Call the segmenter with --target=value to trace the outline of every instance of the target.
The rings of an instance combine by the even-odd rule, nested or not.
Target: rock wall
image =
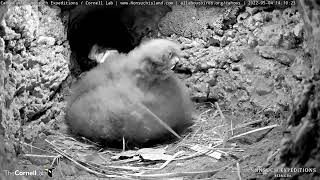
[[[303,51],[304,43],[303,22],[297,8],[266,8],[234,7],[217,8],[186,6],[175,6],[161,21],[159,25],[160,32],[183,44],[183,60],[177,64],[177,71],[190,73],[191,77],[185,77],[192,92],[193,100],[218,100],[225,104],[226,109],[252,112],[263,111],[266,116],[277,117],[286,117],[296,94],[302,91],[301,81],[311,76],[311,60],[309,55]]]
[[[236,23],[236,18],[241,7],[229,8],[211,8],[205,7],[185,6],[180,6],[173,6],[171,12],[167,13],[166,17],[162,19],[158,26],[161,33],[166,36],[174,34],[185,37],[190,38],[194,37],[199,38],[206,40],[210,39],[213,35],[223,35],[225,29],[229,29],[229,26]]]
[[[310,61],[312,68],[311,75],[305,83],[303,92],[297,95],[298,99],[295,103],[293,110],[289,119],[288,120],[288,126],[285,137],[282,141],[281,157],[280,161],[282,167],[309,168],[313,171],[309,172],[299,172],[290,174],[292,179],[319,179],[320,162],[320,129],[320,94],[319,96],[320,88],[320,31],[319,27],[320,23],[320,5],[319,1],[311,0],[301,0],[299,3],[299,9],[302,15],[305,24],[304,26],[306,38],[306,44],[305,51],[310,54]]]
[[[31,5],[38,1],[23,2],[23,5],[17,6],[7,6],[7,12],[2,16],[1,25],[0,47],[1,69],[1,97],[0,101],[1,125],[5,130],[4,137],[17,140],[22,135],[28,142],[38,136],[38,132],[43,132],[46,130],[53,130],[56,125],[54,119],[60,115],[64,106],[61,91],[64,82],[68,76],[68,60],[70,52],[68,44],[66,40],[66,25],[61,17],[67,16],[67,14],[61,14],[59,7],[50,7],[43,5]],[[12,2],[21,2],[23,1],[9,1]]]

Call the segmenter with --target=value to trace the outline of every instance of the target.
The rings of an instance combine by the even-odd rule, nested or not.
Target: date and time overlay
[[[285,8],[288,7],[296,6],[296,0],[43,0],[41,1],[33,1],[35,4],[55,5],[59,6],[60,5],[66,6],[70,5],[72,6],[77,5],[100,6],[121,6],[126,5],[141,6],[160,5],[158,6],[165,5],[179,5],[186,6],[190,5],[201,6],[216,6],[220,7],[231,6],[248,6],[252,7],[256,6],[263,7],[273,6]],[[25,5],[23,4],[28,2],[22,1],[12,1],[0,0],[0,5]],[[31,1],[27,3],[32,3]]]

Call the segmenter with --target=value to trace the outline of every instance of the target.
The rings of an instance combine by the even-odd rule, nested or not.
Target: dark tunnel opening
[[[121,19],[125,18],[123,13],[124,7],[107,7],[85,6],[78,6],[71,10],[67,37],[69,41],[73,57],[77,62],[82,72],[90,69],[95,66],[96,66],[97,62],[96,61],[92,61],[87,57],[93,45],[98,45],[98,46],[110,49],[115,49],[120,52],[126,53],[133,49],[135,46],[132,35],[130,34],[128,29]]]
[[[88,56],[94,45],[96,45],[104,50],[108,49],[111,50],[116,50],[121,53],[127,53],[140,44],[140,43],[145,37],[150,38],[157,36],[159,31],[158,24],[162,18],[169,12],[173,10],[168,6],[148,6],[148,8],[141,6],[102,6],[78,5],[69,10],[69,17],[67,37],[69,42],[72,54],[71,55],[71,63],[76,64],[77,67],[71,65],[70,70],[72,74],[77,76],[82,72],[87,71],[97,65],[97,61],[88,58]]]

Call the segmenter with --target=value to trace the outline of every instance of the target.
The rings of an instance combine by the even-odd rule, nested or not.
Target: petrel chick
[[[113,143],[121,143],[124,137],[126,142],[135,145],[143,145],[149,142],[154,142],[158,140],[165,140],[174,136],[178,137],[180,133],[192,124],[192,105],[187,88],[170,69],[172,67],[171,60],[178,57],[180,53],[180,46],[172,41],[161,39],[153,39],[142,44],[127,54],[113,54],[96,67],[85,74],[72,88],[72,94],[68,101],[66,112],[66,122],[71,133],[77,135],[82,136],[107,146],[113,146]]]

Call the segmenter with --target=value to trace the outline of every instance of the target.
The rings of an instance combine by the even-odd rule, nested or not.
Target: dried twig
[[[60,173],[64,180],[66,178],[61,169],[62,169],[61,166],[60,162],[59,164],[60,160],[61,159],[57,159],[58,163],[57,161],[58,168],[60,172]]]
[[[104,166],[108,168],[119,169],[125,170],[138,171],[144,168],[142,167],[138,167],[124,166],[115,166],[109,165],[111,166]]]
[[[233,162],[225,166],[215,170],[205,171],[186,172],[169,173],[159,174],[144,174],[146,175],[140,174],[129,174],[129,176],[141,178],[149,178],[147,179],[154,178],[158,179],[161,178],[171,178],[178,177],[189,176],[190,177],[194,176],[201,175],[205,176],[210,177],[214,175],[220,171],[233,165],[236,162]]]
[[[277,127],[280,125],[277,124],[273,124],[275,125],[272,125],[260,128],[250,131],[237,135],[230,138],[227,140],[230,140],[244,136],[252,133],[268,129]]]
[[[222,119],[223,122],[225,120],[225,116],[223,114],[220,108],[218,103],[216,101],[215,104],[220,115]]]
[[[169,159],[158,168],[153,168],[141,167],[137,167],[121,166],[106,166],[109,168],[122,169],[127,170],[138,171],[143,169],[146,170],[160,170],[164,168],[171,162],[174,160],[176,160],[174,159],[185,152],[182,151],[180,151],[176,153]]]
[[[227,124],[226,119],[221,110],[218,103],[216,101],[215,104],[219,113],[221,117],[221,123],[223,123]],[[223,138],[222,137],[223,141],[223,147],[227,146],[226,145],[226,143],[228,139],[228,131],[226,131],[228,130],[224,131],[222,136]]]
[[[176,145],[171,149],[175,150],[182,144],[183,144],[185,140],[189,137],[191,133],[188,133],[179,143],[176,144],[178,145]]]
[[[174,159],[184,153],[184,151],[180,151],[178,152],[173,155],[171,155],[173,156],[169,159],[158,168],[145,168],[143,169],[152,170],[160,170],[167,166],[168,164],[174,160],[176,160]]]
[[[211,151],[213,150],[209,148],[208,149],[202,152],[197,152],[188,156],[175,159],[173,160],[184,160],[189,159],[200,156],[204,155],[210,152]],[[213,147],[210,148],[212,148],[216,147],[222,144],[223,143],[220,143],[218,144]]]
[[[234,135],[233,126],[233,121],[234,120],[230,119],[230,127],[231,135],[233,136]]]
[[[267,162],[270,162],[280,151],[280,149],[277,149],[276,151],[267,157]]]
[[[59,155],[53,156],[49,155],[45,155],[33,154],[24,154],[23,156],[27,157],[31,157],[46,158],[54,158],[54,159],[58,157],[62,157]]]
[[[202,128],[202,127],[201,123],[200,126],[194,133],[191,138],[194,138]]]
[[[68,159],[75,164],[80,167],[89,172],[99,176],[110,178],[120,178],[133,180],[130,178],[117,175],[109,175],[102,173],[98,172],[87,167],[81,164],[72,158],[64,152],[56,147],[55,145],[46,139],[45,141],[51,145],[54,150],[63,156]]]
[[[197,152],[188,156],[175,159],[173,160],[184,160],[189,159],[200,156],[204,155],[213,150],[210,150],[212,149],[208,150],[207,150],[203,152]]]
[[[148,108],[142,104],[140,103],[137,105],[148,113],[160,124],[164,127],[175,136],[179,139],[181,139],[181,137],[167,124],[156,115]]]
[[[122,152],[126,151],[125,150],[125,139],[126,138],[122,137]]]
[[[23,145],[25,145],[31,147],[29,148],[33,148],[41,151],[44,152],[52,154],[56,156],[56,154],[52,152],[39,148],[32,145],[24,142],[19,142]]]
[[[237,167],[237,172],[238,180],[242,180],[241,175],[240,166],[239,162],[236,163]]]
[[[245,150],[241,148],[221,148],[217,147],[218,145],[213,146],[215,147],[207,147],[206,145],[206,149],[217,150],[234,151],[237,152],[242,152]],[[195,145],[185,144],[184,143],[185,147],[191,148],[189,147],[191,147]],[[218,144],[220,145],[223,143]]]
[[[256,123],[262,122],[265,120],[262,119],[258,119],[260,120],[257,120],[245,123],[240,125],[241,126],[235,127],[234,128],[229,130],[229,131],[238,129],[243,128]]]
[[[203,126],[200,122],[200,126],[195,132],[192,136],[192,138],[196,136],[198,132],[202,129]],[[199,119],[200,119],[202,115],[212,110],[210,109],[208,110],[203,112],[199,115]],[[211,118],[213,119],[217,116],[218,112],[217,110],[216,110]]]

